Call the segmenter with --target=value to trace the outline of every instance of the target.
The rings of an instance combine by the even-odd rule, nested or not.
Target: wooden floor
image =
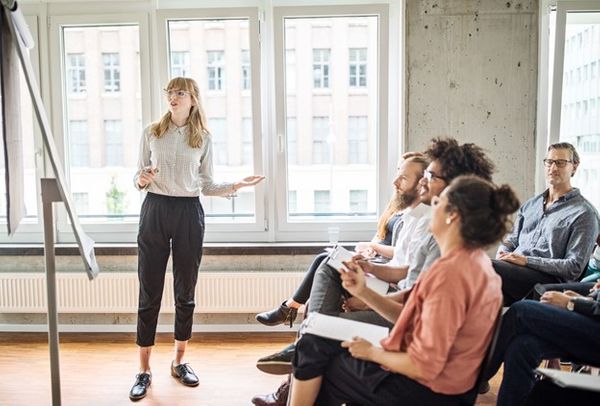
[[[147,397],[135,404],[143,405],[251,405],[250,399],[257,393],[270,393],[280,384],[282,377],[262,373],[254,367],[256,359],[279,350],[294,338],[291,334],[246,333],[242,334],[229,333],[209,334],[195,334],[188,348],[188,360],[200,378],[200,385],[195,388],[185,387],[169,375],[169,367],[172,357],[171,335],[165,334],[159,335],[152,357],[153,381]],[[60,356],[62,404],[66,406],[89,405],[100,406],[132,405],[127,396],[137,371],[137,352],[132,334],[70,334],[61,334]],[[35,333],[0,333],[0,406],[34,405],[38,406],[51,405],[51,389],[47,335]],[[494,406],[499,379],[498,375],[492,382],[492,389],[488,394],[479,397],[477,405]]]

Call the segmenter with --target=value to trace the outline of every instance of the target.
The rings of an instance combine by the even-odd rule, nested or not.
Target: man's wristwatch
[[[574,311],[575,305],[575,301],[573,299],[575,298],[572,298],[567,302],[566,309],[570,311]]]

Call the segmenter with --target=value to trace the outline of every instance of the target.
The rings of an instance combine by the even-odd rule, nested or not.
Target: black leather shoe
[[[151,383],[151,375],[147,373],[140,373],[136,375],[136,380],[134,384],[129,393],[129,398],[133,401],[139,400],[145,397],[147,393],[147,389]]]
[[[258,369],[266,373],[277,375],[281,375],[290,374],[292,371],[292,367],[291,363],[295,352],[295,343],[288,346],[281,351],[276,353],[259,359],[256,365]]]
[[[289,378],[283,382],[277,390],[276,392],[270,394],[264,395],[257,395],[253,397],[251,401],[254,405],[259,406],[285,406],[288,398],[290,386]]]
[[[292,327],[293,323],[297,316],[297,309],[288,307],[284,301],[279,307],[270,311],[257,314],[256,316],[256,320],[265,325],[269,326],[273,326],[278,325],[284,323],[289,323],[289,326]]]
[[[181,383],[187,386],[196,386],[199,384],[199,380],[197,376],[194,372],[191,367],[188,363],[181,364],[174,366],[172,362],[171,367],[171,375],[174,377],[179,379]]]

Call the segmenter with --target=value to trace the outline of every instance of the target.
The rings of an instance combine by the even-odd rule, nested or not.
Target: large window
[[[87,75],[83,76],[86,82],[86,93],[82,95],[67,91],[64,101],[64,115],[67,143],[65,150],[69,152],[69,164],[66,168],[71,191],[79,196],[79,205],[87,208],[80,215],[82,223],[101,223],[109,219],[137,221],[142,196],[132,185],[132,177],[136,170],[140,135],[139,123],[141,119],[142,105],[141,95],[136,88],[140,81],[139,42],[139,26],[135,24],[110,24],[78,25],[66,24],[58,26],[66,69],[63,73],[67,86],[73,79],[73,55],[78,55],[77,60],[96,64],[94,68],[88,65]]]
[[[236,181],[254,173],[260,173],[256,165],[254,153],[255,109],[256,109],[252,77],[253,67],[252,48],[255,44],[250,37],[252,29],[249,18],[201,18],[171,19],[166,15],[168,35],[167,51],[172,62],[176,55],[187,54],[191,62],[186,76],[194,78],[200,88],[201,103],[207,117],[213,145],[214,181]],[[201,197],[208,222],[224,224],[231,223],[256,224],[255,188],[244,188],[237,192],[237,197],[228,199],[221,197]],[[177,75],[176,66],[171,62],[170,77]]]
[[[596,71],[600,53],[600,6],[590,7],[590,2],[559,2],[556,14],[555,43],[553,74],[549,75],[552,92],[551,125],[551,142],[566,141],[574,145],[580,154],[581,162],[572,182],[595,207],[600,209],[600,193],[598,193],[598,179],[600,179],[600,116],[596,102],[600,99],[600,78]],[[576,72],[576,80],[571,80],[572,72]]]
[[[39,33],[34,33],[37,42],[32,55],[43,49],[40,59],[42,94],[46,106],[52,106],[50,120],[70,191],[84,230],[99,243],[135,242],[139,213],[145,194],[132,187],[143,129],[163,116],[168,107],[161,91],[172,76],[186,76],[196,80],[213,143],[214,182],[233,182],[253,174],[265,175],[267,179],[255,188],[243,188],[231,197],[201,197],[208,224],[205,241],[326,241],[328,226],[340,227],[340,240],[357,240],[371,237],[379,210],[386,204],[400,144],[388,136],[389,129],[401,134],[400,101],[394,94],[400,87],[388,84],[388,74],[400,78],[399,58],[388,59],[388,49],[399,49],[399,35],[390,36],[389,21],[400,22],[399,7],[393,6],[393,18],[388,17],[388,5],[359,0],[340,8],[338,2],[324,0],[324,5],[277,5],[292,2],[241,1],[249,7],[205,6],[203,2],[183,2],[192,8],[166,8],[166,2],[126,2],[117,10],[105,7],[104,1],[75,2],[34,2],[23,8],[48,17]],[[39,139],[29,150],[27,184],[36,184],[39,176],[48,176]],[[73,235],[64,210],[58,209],[56,218],[57,242],[73,242]],[[37,213],[40,195],[34,188],[26,187],[27,216]],[[587,82],[598,76],[592,60],[588,64]],[[587,116],[599,108],[587,97]],[[39,225],[34,235],[29,241],[43,241]],[[592,150],[593,140],[581,138],[581,142]]]
[[[276,49],[282,49],[281,76],[276,85],[283,88],[276,103],[278,120],[285,120],[278,131],[285,132],[285,159],[279,160],[283,164],[278,172],[287,174],[285,182],[281,182],[288,204],[279,206],[288,209],[280,218],[286,230],[303,229],[303,224],[319,224],[315,229],[326,230],[327,223],[341,226],[343,240],[345,230],[351,230],[357,220],[375,222],[381,184],[375,157],[386,155],[380,149],[383,145],[379,126],[381,108],[386,109],[378,91],[381,57],[385,54],[379,41],[380,19],[374,15],[338,16],[321,11],[313,18],[299,11],[296,17],[294,7],[285,7],[275,18],[282,23],[275,35],[284,35]],[[386,184],[384,196],[389,196],[390,186]]]

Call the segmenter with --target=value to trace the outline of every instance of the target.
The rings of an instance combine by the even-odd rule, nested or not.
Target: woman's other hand
[[[254,186],[260,182],[264,179],[265,179],[265,176],[259,175],[252,175],[247,177],[246,177],[240,181],[235,183],[234,184],[234,188],[236,191],[244,187],[249,187]]]

